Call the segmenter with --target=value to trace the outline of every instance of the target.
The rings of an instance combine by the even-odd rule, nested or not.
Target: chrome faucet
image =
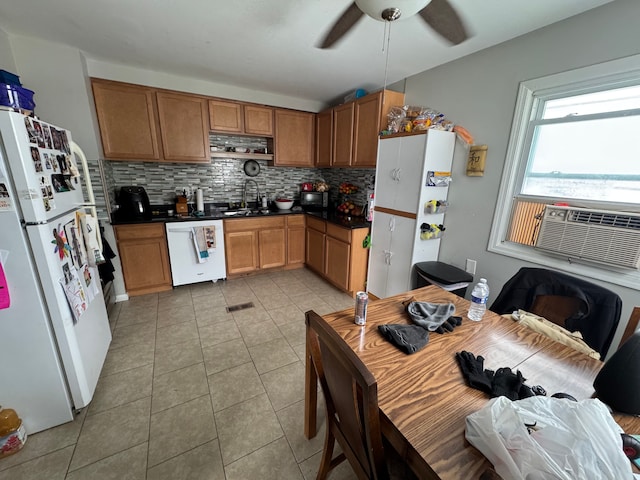
[[[259,207],[261,199],[260,200],[260,195],[258,183],[255,180],[251,179],[247,179],[245,182],[243,189],[243,198],[242,196],[243,204],[244,208],[247,208],[246,195],[247,190],[247,186],[250,182],[251,183],[255,184],[256,190],[256,206]]]

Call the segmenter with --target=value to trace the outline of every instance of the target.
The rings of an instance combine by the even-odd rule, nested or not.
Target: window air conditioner
[[[548,205],[545,208],[535,248],[574,259],[580,259],[611,266],[640,269],[640,214]]]

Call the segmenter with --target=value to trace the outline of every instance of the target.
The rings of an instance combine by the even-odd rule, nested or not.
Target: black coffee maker
[[[119,206],[117,214],[118,219],[123,220],[150,220],[152,216],[151,208],[148,196],[144,188],[140,186],[122,186],[117,199]]]

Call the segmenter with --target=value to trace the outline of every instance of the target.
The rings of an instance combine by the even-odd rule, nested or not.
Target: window
[[[551,259],[534,249],[545,205],[556,204],[605,210],[640,212],[640,142],[636,139],[640,128],[640,55],[524,82],[520,86],[494,222],[488,250],[558,267],[558,259]],[[635,277],[636,286],[640,277],[640,272],[617,273],[618,277]],[[604,273],[591,275],[609,281],[616,275]],[[614,282],[629,286],[627,280]],[[573,272],[574,266],[568,265],[565,269]]]
[[[548,197],[553,200],[586,200],[602,203],[640,204],[640,144],[637,140],[637,134],[640,130],[640,86],[634,86],[610,89],[606,82],[602,91],[553,99],[538,98],[539,105],[533,119],[529,123],[527,135],[532,139],[526,143],[523,153],[528,154],[520,194],[528,196]]]

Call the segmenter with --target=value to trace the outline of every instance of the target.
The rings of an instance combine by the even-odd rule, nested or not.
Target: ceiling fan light
[[[385,21],[383,17],[383,11],[390,9],[398,9],[401,13],[402,18],[405,19],[414,15],[428,4],[431,0],[355,0],[356,4],[364,13],[378,21]]]

